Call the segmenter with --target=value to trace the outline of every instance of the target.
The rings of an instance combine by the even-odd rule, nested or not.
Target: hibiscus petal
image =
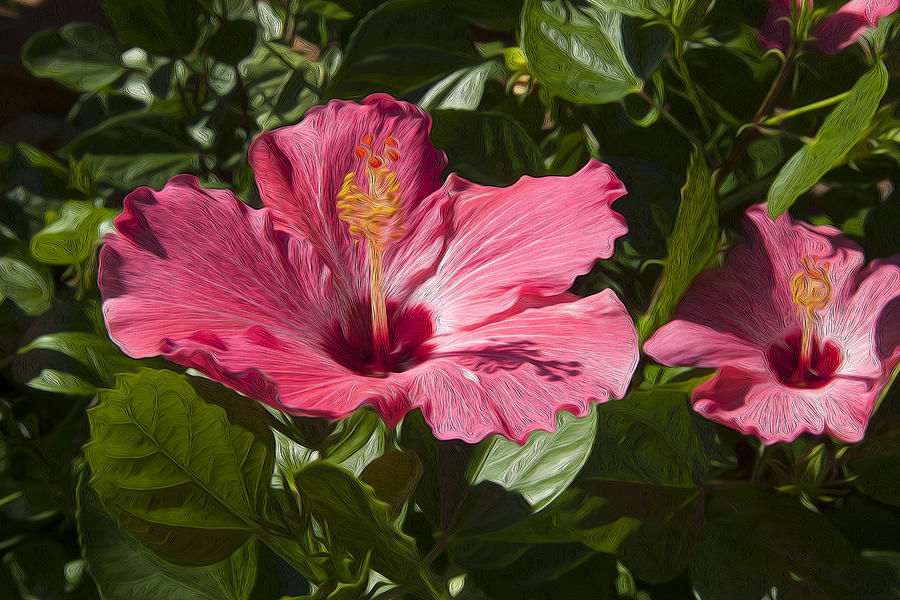
[[[713,377],[694,389],[692,396],[693,408],[705,417],[746,434],[756,436],[765,444],[792,441],[804,433],[818,434],[827,433],[845,442],[854,442],[862,439],[875,402],[887,379],[881,379],[875,382],[840,376],[826,387],[815,389],[792,388],[779,384],[770,373],[727,367],[716,373]]]
[[[412,302],[429,306],[435,315],[436,335],[473,326],[508,308],[525,294],[549,296],[561,293],[570,287],[576,277],[589,271],[597,257],[607,258],[613,254],[615,239],[628,232],[624,218],[610,208],[611,203],[626,193],[624,186],[607,165],[593,160],[571,177],[523,177],[510,187],[499,188],[477,185],[453,176],[438,193],[442,198],[430,198],[423,204],[431,207],[431,226],[412,229],[409,240],[402,240],[397,245],[423,248],[425,256],[435,258],[429,266],[421,260],[396,259],[412,253],[395,250],[386,271],[392,290],[401,296],[411,293]]]
[[[764,351],[786,326],[787,321],[783,314],[775,310],[771,302],[761,301],[748,293],[738,282],[729,269],[721,268],[704,271],[698,275],[677,308],[673,320],[659,328],[643,346],[644,352],[661,364],[703,367],[718,367],[730,364],[753,370],[765,369]]]
[[[522,444],[533,430],[554,430],[557,411],[567,410],[579,416],[586,415],[591,403],[624,396],[638,359],[636,331],[627,311],[612,291],[606,290],[590,297],[568,303],[564,297],[539,302],[532,299],[528,306],[545,305],[514,314],[505,319],[465,332],[460,332],[434,339],[436,346],[431,359],[415,368],[401,374],[411,405],[421,407],[437,438],[475,442],[497,432]]]
[[[876,26],[880,18],[888,15],[900,8],[900,0],[853,0],[847,3],[826,19],[814,32],[814,36],[818,41],[821,51],[826,54],[833,55],[853,43],[867,28]]]
[[[305,243],[273,228],[267,212],[250,209],[227,191],[201,189],[192,176],[176,176],[159,192],[143,187],[126,197],[124,211],[115,221],[117,232],[109,236],[101,252],[99,283],[104,298],[103,311],[110,337],[131,357],[164,356],[182,365],[195,367],[213,378],[255,398],[298,414],[344,416],[364,402],[387,405],[396,400],[392,393],[336,364],[318,345],[322,325],[339,309],[328,301],[329,281],[325,270]]]
[[[252,144],[248,158],[253,169],[264,205],[271,208],[276,227],[297,232],[317,247],[333,270],[347,280],[357,279],[365,274],[346,224],[339,220],[336,202],[345,176],[352,172],[362,175],[372,154],[362,145],[368,140],[368,146],[380,154],[394,148],[400,157],[390,165],[399,179],[401,200],[405,211],[438,188],[446,159],[428,140],[431,118],[412,104],[396,100],[384,94],[373,94],[360,103],[336,100],[310,110],[299,124],[262,133]],[[364,156],[357,154],[358,149],[367,150]]]

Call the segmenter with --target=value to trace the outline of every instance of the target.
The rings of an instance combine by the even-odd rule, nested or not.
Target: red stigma
[[[399,153],[396,151],[391,149],[386,152],[387,157],[392,161],[397,161],[399,158]]]
[[[366,134],[361,140],[363,144],[367,145],[371,145],[373,141],[373,137],[369,134]]]
[[[357,157],[361,159],[366,157],[366,150],[363,146],[359,146],[355,149],[355,153]]]
[[[375,156],[371,157],[369,161],[369,165],[374,168],[376,168],[380,167],[383,163],[383,161],[379,158]]]
[[[387,146],[396,148],[397,146],[397,141],[391,135],[384,140],[384,144]]]

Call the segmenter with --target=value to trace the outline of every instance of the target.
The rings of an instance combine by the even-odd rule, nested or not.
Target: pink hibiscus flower
[[[142,187],[130,194],[101,253],[99,278],[109,336],[131,357],[159,356],[196,369],[229,386],[291,414],[339,418],[369,404],[392,426],[409,410],[419,406],[437,437],[476,441],[497,432],[521,443],[534,429],[552,430],[559,409],[585,415],[591,402],[624,395],[638,358],[636,330],[623,305],[609,289],[581,300],[566,292],[576,276],[588,271],[597,257],[609,258],[616,239],[627,231],[623,218],[609,206],[626,191],[609,167],[593,160],[572,177],[523,178],[505,189],[477,185],[452,175],[440,186],[445,157],[429,143],[430,118],[415,106],[378,94],[358,103],[337,100],[311,110],[300,124],[264,133],[252,145],[249,158],[266,208],[253,210],[228,191],[200,188],[192,176],[176,176],[160,191]]]
[[[644,352],[663,364],[719,368],[715,375],[692,391],[693,408],[708,418],[761,439],[766,444],[794,439],[803,432],[826,433],[846,442],[860,441],[876,402],[900,359],[900,256],[874,261],[863,270],[864,256],[857,246],[832,227],[816,227],[793,221],[785,212],[773,222],[761,204],[747,210],[746,240],[731,251],[727,266],[702,272],[682,300],[672,321],[661,328],[644,345]]]
[[[813,35],[823,53],[833,55],[853,43],[866,28],[877,26],[879,19],[900,9],[900,0],[851,0],[825,19],[815,30]],[[760,28],[759,37],[767,49],[779,49],[785,52],[791,43],[791,0],[770,0],[772,3]],[[795,0],[795,4],[799,7],[801,0]],[[809,0],[810,7],[813,0]]]

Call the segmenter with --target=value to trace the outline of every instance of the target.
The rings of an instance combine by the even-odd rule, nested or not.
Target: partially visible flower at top
[[[130,194],[101,253],[99,283],[104,298],[103,311],[110,336],[130,357],[164,356],[291,414],[338,418],[369,404],[391,425],[418,406],[437,437],[476,441],[496,432],[522,443],[532,430],[553,429],[559,409],[584,416],[593,402],[624,395],[638,358],[636,330],[626,310],[610,289],[582,299],[566,292],[574,278],[613,253],[615,239],[627,231],[623,218],[609,206],[626,191],[609,167],[593,160],[572,177],[523,178],[506,189],[476,185],[453,175],[439,185],[446,158],[429,143],[430,117],[414,106],[377,93],[360,104],[336,100],[311,110],[300,124],[261,134],[251,147],[249,158],[265,208],[253,211],[227,190],[201,189],[193,176],[176,176],[160,191],[142,187]]]
[[[802,433],[827,433],[848,443],[861,440],[874,407],[900,360],[900,255],[864,266],[863,252],[836,229],[795,222],[785,212],[773,222],[761,204],[747,210],[746,239],[731,251],[727,266],[701,273],[680,303],[672,321],[659,329],[644,345],[644,352],[663,364],[719,368],[715,375],[692,391],[694,410],[717,422],[760,438],[765,444],[794,440]]]
[[[900,0],[851,0],[823,20],[814,31],[812,36],[823,53],[833,55],[850,45],[868,28],[877,26],[878,20],[900,9]],[[779,49],[785,52],[791,44],[791,0],[770,0],[771,5],[760,27],[759,38],[767,49]],[[798,9],[801,5],[801,0],[793,0]],[[808,7],[812,8],[813,0],[808,0]]]

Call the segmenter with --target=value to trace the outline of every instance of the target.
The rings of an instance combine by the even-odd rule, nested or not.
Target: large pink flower
[[[900,9],[900,0],[851,0],[825,19],[814,31],[813,35],[823,53],[832,55],[852,44],[861,33],[867,28],[876,26],[879,19]],[[760,28],[759,37],[768,49],[774,48],[786,51],[791,42],[791,0],[771,0],[771,5]],[[802,0],[794,0],[795,5],[800,6]],[[809,0],[810,7],[813,0]]]
[[[130,194],[101,253],[100,282],[109,336],[131,357],[161,356],[196,369],[256,399],[293,414],[339,418],[362,405],[372,405],[390,425],[418,406],[438,437],[475,441],[497,432],[522,443],[534,429],[552,429],[559,409],[585,415],[591,402],[623,396],[637,361],[637,333],[624,307],[610,290],[582,299],[565,292],[576,277],[613,252],[615,239],[627,231],[623,218],[609,206],[626,191],[609,167],[593,160],[572,177],[523,178],[507,189],[479,186],[452,175],[440,186],[445,157],[429,143],[430,118],[415,106],[376,94],[360,104],[337,100],[311,110],[300,124],[262,134],[252,145],[249,156],[266,209],[252,210],[227,191],[200,188],[192,176],[176,176],[160,191],[142,187]]]
[[[875,404],[900,359],[900,256],[873,262],[866,269],[862,252],[836,229],[796,223],[785,213],[772,222],[762,205],[748,210],[745,241],[732,250],[726,267],[702,272],[681,302],[672,321],[658,330],[643,346],[646,353],[663,364],[720,368],[714,376],[693,390],[693,407],[706,417],[770,443],[793,440],[803,432],[826,433],[850,443],[861,439]]]

